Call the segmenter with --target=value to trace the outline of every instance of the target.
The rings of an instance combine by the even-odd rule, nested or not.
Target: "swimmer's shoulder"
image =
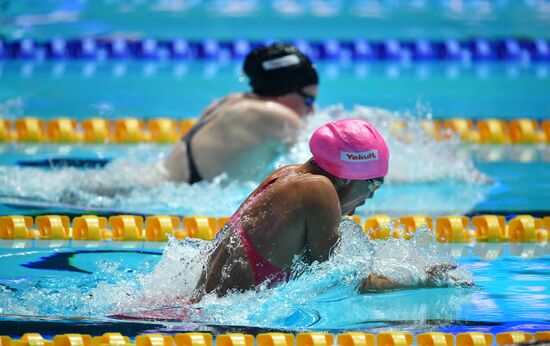
[[[221,98],[214,100],[206,107],[201,116],[206,118],[227,108],[232,104],[240,101],[241,99],[246,98],[245,94],[239,93],[231,93]]]
[[[300,128],[303,126],[303,122],[298,115],[298,114],[291,109],[277,102],[244,97],[237,100],[228,105],[226,111],[236,117],[240,117],[244,121],[260,123],[267,127],[284,125],[296,128]]]
[[[319,206],[324,205],[329,208],[339,206],[339,201],[337,192],[331,180],[324,176],[313,174],[297,174],[286,177],[281,183],[281,188],[285,190],[289,193],[295,194],[305,203]]]
[[[341,210],[339,198],[333,183],[326,176],[311,174],[305,174],[295,179],[287,187],[289,191],[294,191],[296,204],[300,208],[295,208],[308,226],[317,234],[321,234],[332,235],[338,224],[341,218]]]
[[[309,195],[313,195],[322,196],[328,198],[334,198],[338,199],[338,194],[337,196],[336,190],[331,180],[326,177],[326,176],[314,174],[306,174],[297,179],[296,183],[300,185],[302,190],[307,191]]]

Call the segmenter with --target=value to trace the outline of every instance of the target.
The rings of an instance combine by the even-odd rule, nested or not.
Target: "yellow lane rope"
[[[145,218],[137,215],[116,215],[108,218],[94,215],[84,215],[76,217],[71,221],[67,215],[44,215],[33,218],[29,216],[13,215],[0,217],[0,239],[7,240],[56,240],[95,241],[133,241],[166,242],[169,234],[180,240],[188,237],[211,240],[227,221],[229,217],[187,216],[181,218],[176,216],[162,215],[149,216]],[[403,238],[408,240],[419,230],[433,233],[438,241],[446,243],[481,242],[497,243],[506,242],[539,243],[548,242],[550,226],[550,216],[539,218],[528,215],[518,215],[507,222],[504,216],[490,215],[479,215],[471,218],[457,215],[436,217],[435,222],[431,216],[412,215],[395,218],[385,215],[373,215],[365,218],[358,216],[349,217],[363,228],[365,234],[373,239]]]
[[[98,117],[78,121],[68,118],[57,118],[49,120],[45,120],[35,117],[24,117],[11,121],[0,117],[0,142],[59,143],[116,143],[127,144],[144,142],[161,143],[175,143],[195,124],[195,119],[186,119],[182,120],[159,117],[146,120],[135,118],[127,118],[110,120]],[[467,142],[489,144],[527,144],[550,143],[550,119],[545,119],[541,121],[525,118],[507,120],[497,119],[483,119],[475,120],[464,118],[454,118],[443,120],[427,120],[422,122],[422,126],[426,132],[432,135],[438,140],[444,140],[455,137]],[[393,127],[393,131],[398,134],[405,134],[404,138],[415,135],[407,131],[409,127],[405,121],[397,121]]]
[[[500,345],[517,343],[550,341],[550,331],[544,331],[533,333],[528,333],[516,330],[495,334],[479,332],[465,332],[456,334],[437,332],[430,332],[414,335],[408,332],[392,331],[375,333],[351,332],[335,334],[316,332],[299,333],[295,335],[290,333],[264,333],[255,335],[238,333],[220,334],[215,337],[215,344],[219,346],[252,346],[256,345],[261,346],[331,346],[336,344],[340,346],[368,346],[379,345],[397,345],[408,346],[415,343],[420,346],[457,346],[474,345],[479,346]],[[52,340],[44,339],[39,333],[26,333],[18,340],[5,336],[0,336],[0,344],[4,346],[123,346],[146,346],[150,345],[163,346],[212,346],[214,342],[214,336],[209,333],[180,333],[175,335],[151,334],[143,334],[135,337],[135,343],[131,342],[130,338],[118,332],[110,332],[97,337],[85,334],[63,334],[55,335]]]

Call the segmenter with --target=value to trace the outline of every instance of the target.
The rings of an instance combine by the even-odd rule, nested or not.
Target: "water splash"
[[[389,175],[385,187],[360,212],[426,213],[437,214],[466,212],[482,199],[489,185],[480,183],[485,179],[473,166],[469,153],[465,151],[458,140],[438,142],[425,129],[422,123],[425,119],[390,112],[386,110],[358,106],[348,112],[338,105],[317,111],[308,121],[307,126],[299,135],[298,141],[284,154],[267,163],[255,180],[239,182],[222,175],[212,181],[192,185],[169,182],[158,163],[164,158],[170,148],[151,146],[138,146],[116,153],[120,157],[102,169],[82,170],[71,168],[61,168],[49,170],[8,166],[0,166],[0,194],[81,206],[147,213],[162,213],[180,215],[196,214],[218,216],[230,215],[261,180],[273,169],[281,165],[306,161],[310,156],[308,140],[315,129],[328,121],[349,117],[365,118],[372,122],[386,138],[391,154]],[[43,184],[44,180],[52,183]]]
[[[22,117],[24,115],[25,103],[25,99],[22,97],[17,97],[9,99],[0,102],[0,113],[2,116],[2,118],[9,119],[14,119]]]
[[[422,231],[410,241],[400,239],[372,242],[353,221],[344,220],[339,227],[341,239],[328,261],[306,265],[297,259],[293,267],[294,279],[271,289],[264,287],[245,292],[233,292],[221,298],[213,294],[206,295],[194,308],[201,308],[200,321],[204,323],[226,325],[268,326],[273,328],[306,327],[319,323],[325,323],[334,317],[329,314],[341,307],[341,302],[347,300],[363,299],[356,289],[362,280],[372,272],[388,277],[407,285],[416,285],[426,280],[426,270],[432,266],[453,263],[450,258],[437,250],[435,238]],[[173,305],[183,304],[194,288],[198,275],[197,268],[202,268],[204,255],[210,248],[207,242],[189,252],[189,245],[173,243],[166,251],[161,261],[150,276],[146,276],[142,281],[146,283],[140,297],[147,297],[137,299],[140,308],[145,308],[143,302],[151,302],[149,308],[156,308],[167,305],[167,300]],[[438,286],[444,287],[456,287],[471,280],[471,275],[461,267],[442,275]],[[463,295],[463,291],[456,288],[451,288],[446,296]],[[446,308],[456,314],[457,305],[450,305]],[[135,310],[136,304],[134,302],[125,308]],[[395,291],[385,294],[394,295]]]
[[[117,160],[103,169],[95,170],[81,170],[73,168],[65,168],[50,170],[22,167],[0,166],[0,194],[4,196],[15,196],[33,201],[44,201],[52,206],[83,208],[90,207],[101,209],[143,213],[154,213],[180,215],[194,214],[219,216],[231,214],[238,206],[246,195],[256,186],[256,182],[238,182],[229,180],[226,176],[221,176],[212,182],[203,182],[193,185],[170,182],[164,180],[156,165],[145,165],[131,161]],[[51,183],[43,184],[44,180]]]
[[[408,113],[392,112],[384,109],[361,106],[357,106],[350,111],[345,110],[342,106],[333,106],[318,112],[308,121],[306,129],[300,133],[298,141],[291,149],[288,154],[282,156],[278,162],[279,165],[306,161],[311,156],[308,146],[309,138],[316,129],[327,122],[345,118],[360,118],[368,120],[378,129],[387,142],[390,152],[390,167],[386,182],[405,183],[434,182],[444,180],[460,181],[468,183],[486,182],[486,177],[476,170],[468,152],[458,140],[439,141],[427,130],[433,125],[433,121],[427,118],[412,115]]]
[[[103,260],[93,274],[59,278],[45,278],[18,284],[20,289],[0,291],[2,314],[79,316],[100,317],[120,312],[129,313],[155,309],[162,315],[162,308],[191,308],[201,313],[186,317],[202,323],[229,325],[264,326],[274,328],[302,328],[315,326],[340,327],[345,324],[396,318],[397,320],[425,318],[428,313],[443,319],[455,317],[470,289],[459,288],[460,284],[471,280],[471,274],[460,267],[445,274],[439,284],[451,288],[405,290],[363,295],[357,293],[357,287],[363,278],[374,272],[412,285],[418,283],[426,269],[434,265],[450,263],[452,259],[438,251],[434,237],[422,232],[410,240],[371,241],[353,221],[344,219],[339,228],[341,239],[328,261],[306,265],[297,260],[293,269],[299,276],[272,289],[263,287],[245,292],[233,292],[221,298],[211,294],[204,297],[199,303],[190,306],[186,303],[195,288],[207,254],[212,248],[212,242],[189,239],[184,241],[170,240],[160,261],[153,267],[149,260],[132,270],[119,263]],[[397,314],[387,306],[399,296],[410,310]],[[426,296],[430,296],[430,303],[439,296],[437,312],[425,304]],[[368,302],[368,309],[355,305],[359,302]]]
[[[0,292],[0,309],[2,314],[10,314],[46,316],[52,315],[65,316],[99,316],[112,309],[116,302],[127,301],[139,288],[140,283],[137,279],[142,274],[150,272],[154,264],[147,259],[136,268],[132,269],[118,262],[107,260],[102,260],[97,263],[97,270],[90,275],[86,274],[71,275],[66,274],[61,277],[26,277],[14,280],[9,283],[12,290]]]

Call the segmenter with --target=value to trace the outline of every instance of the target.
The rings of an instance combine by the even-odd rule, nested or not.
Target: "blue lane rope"
[[[470,40],[456,40],[452,39],[437,41],[420,40],[406,41],[392,40],[372,41],[359,39],[350,41],[330,40],[317,41],[299,40],[290,41],[316,60],[359,60],[363,61],[410,60],[437,61],[441,60],[504,61],[550,61],[550,41],[541,39],[503,39],[493,40],[478,38]],[[26,59],[33,60],[48,59],[52,60],[69,59],[78,59],[101,60],[107,59],[182,60],[218,60],[241,59],[253,48],[272,41],[253,41],[243,40],[221,41],[211,39],[196,41],[183,39],[161,40],[152,39],[132,40],[118,38],[110,39],[100,39],[90,38],[66,40],[59,38],[46,41],[39,41],[31,39],[11,40],[0,40],[0,59]]]

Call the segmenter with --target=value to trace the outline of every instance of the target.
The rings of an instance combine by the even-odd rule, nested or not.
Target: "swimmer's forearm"
[[[409,287],[407,286],[382,276],[376,275],[378,274],[371,273],[367,278],[363,279],[358,289],[360,293],[369,293],[379,291],[384,291],[393,289],[397,289]]]
[[[395,289],[413,288],[432,287],[438,287],[445,286],[444,278],[447,276],[449,271],[456,269],[456,264],[444,263],[431,266],[426,271],[426,276],[424,280],[413,284],[404,284],[387,278],[381,275],[371,273],[367,278],[363,279],[358,289],[360,293],[365,293],[390,290]],[[458,283],[459,281],[455,279],[455,281],[458,285],[465,286],[472,286],[475,284],[471,281]]]
[[[419,282],[414,284],[406,284],[398,282],[376,274],[372,273],[365,280],[364,278],[359,287],[359,293],[368,293],[384,291],[390,290],[411,288],[434,287],[436,284],[431,280],[427,280],[423,282]]]

